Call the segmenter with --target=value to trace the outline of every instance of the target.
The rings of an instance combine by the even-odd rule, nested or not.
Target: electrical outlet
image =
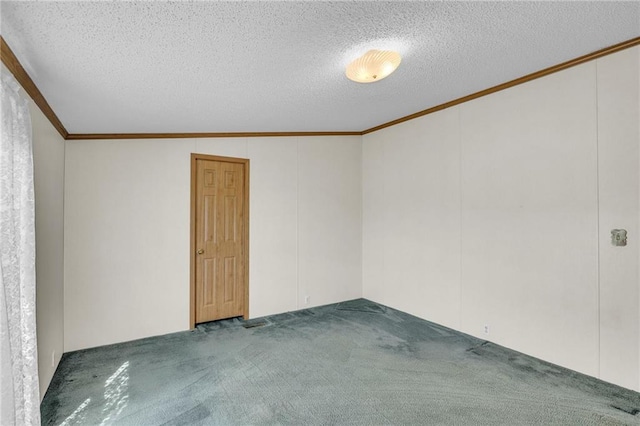
[[[56,350],[52,351],[51,364],[52,367],[55,367],[55,351]]]
[[[304,304],[307,305],[310,303],[310,296],[306,295],[308,296],[305,296],[304,300]]]
[[[485,324],[484,327],[484,334],[489,334],[489,332],[490,328],[488,324]]]

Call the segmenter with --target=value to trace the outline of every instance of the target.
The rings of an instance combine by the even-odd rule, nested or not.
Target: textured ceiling
[[[1,33],[70,133],[203,132],[359,131],[495,85],[640,35],[640,2],[202,2],[1,2]],[[357,84],[346,79],[343,68],[350,60],[372,48],[397,50],[404,56],[400,68],[388,78],[374,84]]]

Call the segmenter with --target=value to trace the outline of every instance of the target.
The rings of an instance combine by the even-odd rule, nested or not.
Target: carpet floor
[[[200,325],[194,330],[64,354],[41,407],[43,425],[93,425],[110,424],[131,425],[332,424],[377,425],[388,424],[503,425],[613,425],[640,424],[640,394],[539,360],[363,299],[246,321],[234,319]]]

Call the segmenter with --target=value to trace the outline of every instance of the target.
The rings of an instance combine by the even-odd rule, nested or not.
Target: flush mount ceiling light
[[[390,75],[399,65],[401,61],[401,55],[395,51],[383,50],[369,50],[368,52],[348,64],[346,70],[346,75],[350,80],[361,83],[369,83],[378,81]]]

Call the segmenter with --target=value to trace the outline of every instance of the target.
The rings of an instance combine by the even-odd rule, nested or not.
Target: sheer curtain
[[[35,229],[34,192],[31,123],[27,101],[19,94],[20,86],[12,75],[2,71],[0,83],[1,113],[0,118],[1,129],[0,138],[0,393],[0,425],[40,425],[35,312]]]

